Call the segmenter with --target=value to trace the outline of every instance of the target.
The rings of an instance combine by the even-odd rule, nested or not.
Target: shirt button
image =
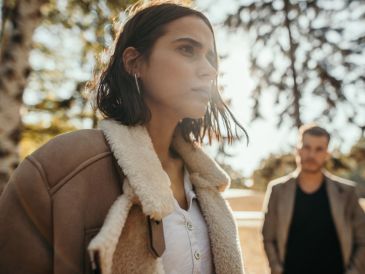
[[[200,253],[197,251],[195,251],[194,254],[195,259],[198,260],[200,259]]]
[[[191,231],[192,231],[193,227],[192,223],[191,222],[187,222],[187,224],[186,225],[188,230]]]

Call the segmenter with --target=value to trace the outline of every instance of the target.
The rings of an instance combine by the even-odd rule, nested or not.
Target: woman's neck
[[[146,124],[146,127],[150,136],[154,148],[161,163],[163,167],[167,165],[171,160],[173,158],[170,152],[170,148],[172,141],[174,132],[177,125],[178,121],[172,121],[167,117],[158,117],[152,116],[151,120]]]

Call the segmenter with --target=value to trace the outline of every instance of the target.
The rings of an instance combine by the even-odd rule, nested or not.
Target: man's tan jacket
[[[359,204],[353,183],[349,181],[336,177],[324,171],[326,187],[333,219],[339,239],[345,268],[347,274],[365,274],[365,215]],[[272,273],[283,273],[283,267],[285,256],[287,240],[293,213],[298,172],[297,171],[289,175],[270,182],[268,186],[264,203],[264,210],[265,216],[262,231],[264,246]]]

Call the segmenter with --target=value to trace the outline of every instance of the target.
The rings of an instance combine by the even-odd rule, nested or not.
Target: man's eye
[[[183,46],[182,46],[179,48],[181,52],[182,52],[187,55],[192,56],[194,55],[194,48],[193,46],[185,45]]]

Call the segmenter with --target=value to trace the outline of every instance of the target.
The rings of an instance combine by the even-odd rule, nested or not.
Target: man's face
[[[316,173],[321,171],[329,157],[328,148],[328,140],[326,136],[316,136],[308,134],[304,134],[302,139],[299,143],[297,148],[296,161],[298,166],[302,171],[307,172]]]

